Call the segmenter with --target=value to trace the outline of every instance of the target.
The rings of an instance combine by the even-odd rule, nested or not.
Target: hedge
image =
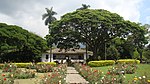
[[[39,65],[44,64],[53,65],[51,66],[56,66],[56,63],[54,62],[40,62],[36,63]]]
[[[16,68],[27,68],[28,66],[32,64],[33,63],[11,63],[14,64],[18,67]]]
[[[100,61],[89,61],[88,64],[89,66],[94,67],[98,67],[105,66],[114,65],[115,63],[115,61],[113,60],[102,60]]]
[[[140,61],[135,59],[122,59],[118,60],[115,62],[121,64],[119,63],[123,64],[121,63],[132,64],[140,64]]]

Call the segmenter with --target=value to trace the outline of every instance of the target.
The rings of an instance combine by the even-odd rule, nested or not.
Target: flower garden
[[[81,76],[89,82],[89,84],[150,84],[150,71],[149,73],[150,67],[149,69],[150,65],[148,64],[139,64],[139,61],[137,60],[122,60],[116,61],[110,60],[106,60],[104,61],[91,61],[86,65],[87,64],[74,63],[73,66],[78,71]],[[8,63],[0,64],[0,74],[1,72],[0,80],[0,84],[22,84],[24,83],[20,83],[20,81],[29,79],[30,81],[25,84],[66,84],[67,66],[66,64],[57,64],[53,62],[43,63],[44,62],[40,62],[35,64],[31,63]]]

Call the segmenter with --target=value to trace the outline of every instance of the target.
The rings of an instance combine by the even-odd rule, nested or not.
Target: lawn
[[[135,73],[133,74],[128,74],[124,75],[126,76],[126,81],[131,80],[136,76],[138,77],[141,76],[147,75],[150,80],[150,64],[138,64],[137,67],[137,69]],[[104,72],[104,74],[107,73],[107,70],[112,67],[110,66],[105,66],[103,67],[93,67],[93,69],[100,70]]]

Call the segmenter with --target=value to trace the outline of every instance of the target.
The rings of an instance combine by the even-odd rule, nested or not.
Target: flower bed
[[[11,77],[13,77],[19,79],[23,79],[34,78],[35,77],[35,73],[36,72],[25,69],[23,70],[21,69],[17,69],[17,70],[8,74],[9,79]]]
[[[138,67],[134,64],[118,64],[109,69],[108,70],[109,73],[112,74],[118,75],[119,74],[131,74],[135,73],[135,72],[137,68]]]
[[[135,76],[132,80],[133,81],[129,84],[150,84],[150,79],[148,79],[146,75],[142,76],[138,76],[140,77]]]
[[[58,65],[60,66],[56,67],[52,73],[48,73],[47,75],[43,76],[41,80],[40,79],[40,84],[66,84],[66,82],[65,77],[66,79],[67,66],[65,65]]]
[[[16,70],[17,68],[17,66],[13,64],[9,63],[5,63],[4,65],[3,63],[2,71],[5,72],[12,72]]]
[[[13,77],[7,78],[5,74],[1,74],[0,79],[0,84],[14,84],[14,78]]]
[[[36,71],[42,73],[48,72],[52,72],[54,68],[52,65],[46,64],[39,64],[35,66]]]
[[[74,65],[74,66],[79,73],[91,84],[124,84],[125,80],[125,76],[123,74],[115,75],[116,74],[111,75],[109,72],[105,74],[106,73],[104,73],[100,70],[95,70],[88,66],[77,63],[75,64]]]
[[[102,76],[102,71],[98,70],[94,70],[88,66],[77,63],[75,64],[74,65],[75,69],[88,81],[91,83],[93,82],[94,83],[98,81],[100,81],[100,79]]]

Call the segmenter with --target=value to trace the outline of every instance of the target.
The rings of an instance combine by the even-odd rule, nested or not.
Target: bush
[[[14,84],[14,80],[15,80],[13,77],[7,78],[7,75],[5,74],[1,74],[0,79],[0,84]]]
[[[37,64],[35,67],[36,71],[42,73],[48,72],[52,72],[54,67],[52,65],[46,64]]]
[[[102,78],[102,73],[104,73],[100,70],[95,70],[88,66],[77,63],[75,63],[74,66],[77,71],[89,82],[91,83],[89,84],[96,84],[96,82],[100,81],[101,76]],[[98,82],[98,84],[99,84],[99,83]]]
[[[0,69],[2,69],[4,65],[5,64],[0,64]]]
[[[119,63],[123,64],[125,63],[126,64],[140,64],[140,61],[135,59],[122,59],[120,60],[116,60],[118,61],[115,63],[121,64]]]
[[[17,70],[8,74],[9,79],[11,77],[19,79],[21,79],[34,78],[35,76],[35,71],[32,71],[25,69],[26,70],[18,69]]]
[[[115,63],[115,61],[113,60],[104,60],[102,61],[89,61],[88,64],[89,66],[94,67],[98,67],[105,66],[114,65]]]
[[[9,63],[5,63],[4,65],[3,63],[2,71],[5,72],[11,72],[16,70],[17,68],[17,66],[13,64]]]
[[[134,64],[117,64],[114,66],[111,67],[113,68],[108,69],[108,72],[111,74],[119,75],[120,74],[131,74],[135,73],[135,72],[137,68],[138,67]]]
[[[33,63],[12,63],[14,64],[18,67],[16,68],[26,68],[32,64]]]
[[[37,81],[36,84],[66,84],[66,79],[65,81],[67,69],[67,65],[62,64],[56,67],[55,68],[53,72],[47,74],[47,76],[45,73],[44,77],[41,78],[40,82]]]
[[[45,64],[53,66],[56,66],[56,63],[54,62],[38,62],[37,65]]]

